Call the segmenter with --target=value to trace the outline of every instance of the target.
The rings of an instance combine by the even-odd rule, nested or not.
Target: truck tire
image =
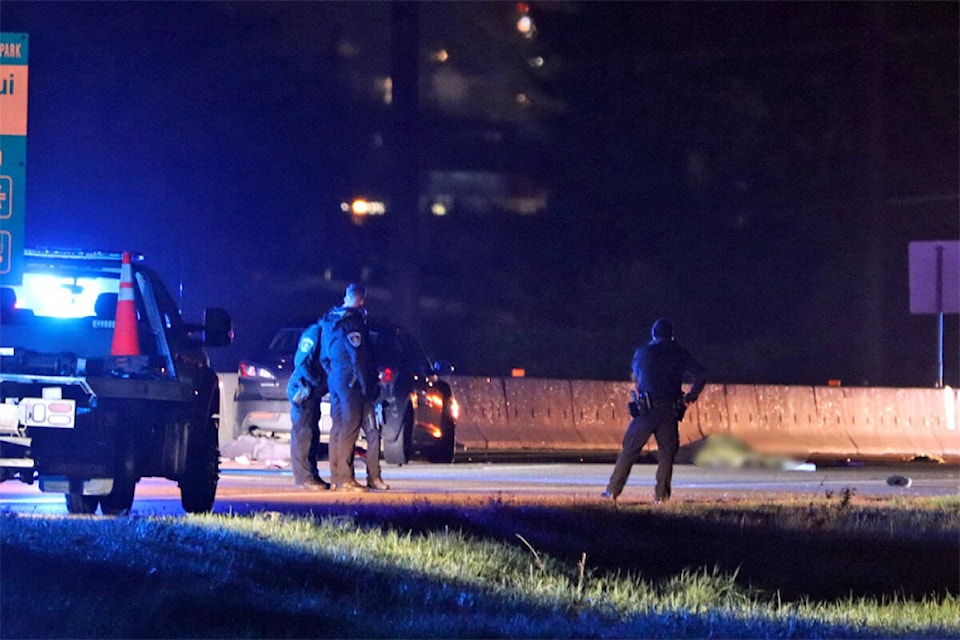
[[[207,414],[203,419],[185,426],[184,435],[186,442],[186,456],[185,467],[179,479],[182,506],[187,513],[209,513],[213,508],[219,476],[218,430],[219,394],[213,393]]]
[[[84,495],[80,492],[64,493],[68,513],[72,515],[87,515],[96,513],[101,497],[94,495]]]
[[[100,497],[100,508],[103,515],[127,515],[131,510],[134,498],[135,489],[138,479],[136,468],[136,458],[134,444],[129,442],[122,448],[123,452],[120,456],[120,461],[114,477],[113,490],[108,494]]]
[[[103,515],[127,515],[131,510],[134,498],[136,481],[126,476],[119,476],[114,479],[114,485],[111,493],[100,497],[100,507]]]

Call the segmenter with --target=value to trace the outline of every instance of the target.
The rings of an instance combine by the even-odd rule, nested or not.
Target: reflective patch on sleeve
[[[315,343],[314,340],[308,337],[303,337],[300,342],[298,349],[301,353],[309,353],[312,349]]]
[[[359,332],[351,332],[347,334],[347,338],[350,344],[355,348],[359,348],[362,343],[362,334]]]

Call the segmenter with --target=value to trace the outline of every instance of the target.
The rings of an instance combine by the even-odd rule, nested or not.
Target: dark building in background
[[[468,371],[502,366],[490,359],[477,362],[470,354],[477,346],[503,357],[505,345],[473,344],[480,332],[492,336],[537,322],[530,309],[540,303],[537,289],[543,287],[553,266],[544,262],[544,232],[554,224],[549,212],[551,192],[562,178],[556,171],[556,132],[565,110],[565,99],[550,82],[562,65],[539,40],[530,7],[523,3],[369,3],[325,7],[335,28],[336,80],[343,91],[343,134],[349,142],[337,207],[342,217],[322,239],[325,286],[335,288],[351,277],[362,277],[382,305],[416,330],[427,331],[439,350],[455,353]],[[402,103],[401,91],[412,92],[417,104]],[[318,283],[314,274],[306,274],[312,287]]]
[[[721,379],[734,381],[905,385],[932,381],[935,331],[932,319],[908,315],[906,247],[909,240],[958,237],[956,6],[837,3],[706,4],[668,3],[442,3],[419,6],[419,112],[418,289],[422,326],[469,371],[501,373],[515,364],[538,376],[618,377],[611,353],[628,352],[651,318],[667,313],[681,318]],[[361,46],[344,38],[342,70],[349,70],[355,97],[390,108],[390,79],[361,64]],[[357,183],[370,185],[348,195],[374,198],[392,171],[382,134],[372,133]],[[956,319],[949,319],[947,353],[958,353]]]
[[[717,382],[932,385],[936,361],[936,320],[908,312],[907,242],[960,237],[957,3],[447,2],[154,2],[124,3],[14,2],[2,4],[2,30],[31,33],[27,241],[34,245],[142,249],[169,279],[184,282],[180,303],[190,316],[205,302],[229,308],[237,324],[236,358],[283,323],[308,319],[339,300],[347,280],[364,280],[372,309],[405,320],[431,353],[452,361],[463,374],[504,375],[514,366],[540,377],[624,379],[634,347],[654,319],[667,314]],[[945,381],[960,385],[958,318],[947,316]]]

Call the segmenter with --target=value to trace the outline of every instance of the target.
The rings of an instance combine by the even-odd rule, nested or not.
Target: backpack
[[[327,377],[319,362],[320,348],[320,326],[316,323],[304,330],[298,342],[298,353],[294,354],[295,368],[288,384],[287,393],[289,401],[294,405],[301,406],[304,402],[315,394],[320,398],[328,392]],[[298,358],[300,346],[304,341],[304,337],[312,340],[313,344],[305,358]],[[303,372],[316,381],[315,385],[310,382],[308,378],[304,377]],[[316,338],[308,334],[315,333]]]

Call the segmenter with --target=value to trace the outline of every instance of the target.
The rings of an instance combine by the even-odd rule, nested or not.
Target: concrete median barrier
[[[825,427],[841,436],[836,448],[825,453],[843,454],[849,457],[871,457],[902,458],[928,455],[931,442],[930,428],[924,416],[918,414],[916,398],[922,390],[909,389],[818,387],[815,391],[819,410]],[[847,451],[841,450],[845,443]],[[941,450],[936,452],[937,457],[941,454]]]
[[[806,457],[812,449],[820,446],[823,435],[812,388],[774,385],[755,385],[754,390],[758,418],[754,426],[755,430],[750,436],[752,447],[759,453],[800,457]]]
[[[960,455],[960,434],[957,429],[960,408],[957,403],[957,392],[951,389],[918,389],[903,400],[905,409],[900,423],[905,429],[912,445],[918,456],[936,459],[947,459]]]
[[[627,407],[631,385],[629,383],[600,381],[572,381],[572,390],[575,427],[590,450],[619,450],[623,436],[630,419]]]
[[[960,403],[955,389],[905,389],[766,385],[708,384],[679,426],[681,447],[695,446],[712,435],[737,439],[759,453],[805,458],[860,458],[960,460]],[[457,429],[457,451],[482,451],[502,453],[536,451],[617,453],[630,418],[626,406],[632,386],[630,382],[453,376],[448,379],[461,408]],[[233,424],[233,391],[236,386],[236,374],[221,374],[221,446],[234,435],[223,426]],[[655,450],[655,441],[651,438],[645,449]]]
[[[726,389],[724,385],[707,384],[696,403],[689,405],[685,419],[680,424],[681,446],[700,440],[709,435],[716,434],[730,435],[730,422],[729,411],[726,399]]]
[[[760,423],[761,418],[755,388],[751,385],[730,384],[724,386],[729,422],[729,435],[746,442],[762,437],[763,428]]]
[[[589,443],[574,427],[574,409],[571,382],[566,380],[549,380],[521,378],[506,378],[504,382],[507,412],[506,428],[497,432],[496,437],[491,437],[491,441],[506,442],[513,437],[521,449],[556,449],[577,450],[589,447]]]
[[[488,432],[494,433],[499,425],[506,424],[506,404],[502,379],[496,378],[455,376],[448,379],[455,397],[460,407],[460,414],[457,424],[456,433],[457,449],[463,451],[486,450],[489,446]]]

